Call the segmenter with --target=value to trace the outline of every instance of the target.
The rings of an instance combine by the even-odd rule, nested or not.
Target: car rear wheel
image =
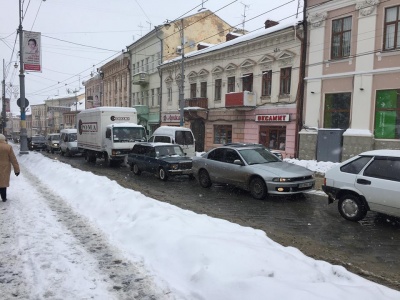
[[[132,164],[131,167],[132,170],[135,175],[140,175],[141,173],[141,172],[137,164]]]
[[[199,175],[199,181],[200,185],[204,188],[207,188],[211,186],[212,184],[210,177],[207,171],[205,170],[200,170]]]
[[[268,193],[268,191],[265,182],[262,178],[258,177],[256,177],[252,179],[250,183],[250,192],[253,198],[260,200],[265,199]]]
[[[342,196],[341,196],[338,203],[338,209],[343,218],[344,218],[350,221],[357,221],[361,220],[366,216],[367,212],[367,208],[365,203],[359,196],[352,194],[346,194]]]
[[[164,168],[160,168],[158,172],[159,178],[164,181],[166,181],[168,179],[168,175]]]

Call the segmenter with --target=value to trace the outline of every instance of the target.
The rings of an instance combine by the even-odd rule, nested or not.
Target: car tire
[[[64,156],[64,153],[61,149],[60,153],[61,151],[61,156]]]
[[[199,176],[199,183],[203,188],[207,188],[211,187],[212,183],[209,175],[207,171],[203,169],[204,170],[200,170],[199,173],[198,178]]]
[[[72,156],[71,153],[67,147],[65,154],[67,157],[71,157]]]
[[[260,200],[265,199],[268,193],[267,187],[265,182],[262,178],[258,177],[254,177],[250,182],[250,187],[249,185],[250,192],[253,198]]]
[[[158,174],[159,178],[164,181],[167,181],[168,179],[168,174],[165,169],[161,167],[160,169],[159,167]]]
[[[141,170],[139,168],[137,164],[132,164],[131,167],[132,170],[135,175],[139,175],[141,174]]]
[[[357,195],[348,193],[340,197],[338,204],[338,208],[339,212],[344,219],[351,221],[359,221],[363,219],[366,215],[368,210],[365,202],[358,196]]]

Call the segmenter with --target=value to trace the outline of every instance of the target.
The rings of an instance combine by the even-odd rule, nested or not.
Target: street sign
[[[29,106],[29,102],[28,99],[25,98],[25,108]],[[17,103],[18,107],[21,107],[21,100],[20,99],[22,98],[18,98]]]

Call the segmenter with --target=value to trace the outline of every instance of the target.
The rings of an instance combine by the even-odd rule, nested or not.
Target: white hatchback
[[[329,170],[325,174],[324,184],[322,187],[323,191],[328,195],[329,204],[338,199],[338,209],[343,218],[352,221],[358,221],[364,218],[369,210],[397,217],[400,217],[400,150],[375,150],[364,152],[352,158]]]

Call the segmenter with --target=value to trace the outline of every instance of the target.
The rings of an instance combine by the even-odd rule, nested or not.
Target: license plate
[[[305,188],[313,186],[312,185],[312,183],[302,183],[301,185],[300,183],[298,187],[301,188]]]

